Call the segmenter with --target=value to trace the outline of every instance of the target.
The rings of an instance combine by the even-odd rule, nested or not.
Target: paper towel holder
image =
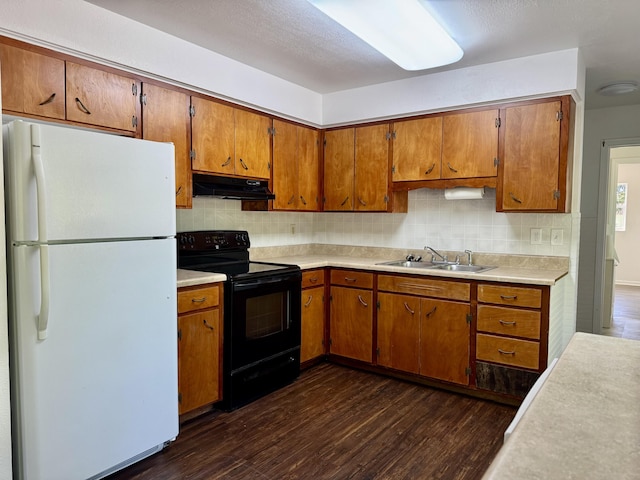
[[[477,188],[463,187],[455,187],[453,188],[445,189],[444,192],[445,199],[450,200],[458,200],[481,199],[484,197],[485,191],[484,187]]]

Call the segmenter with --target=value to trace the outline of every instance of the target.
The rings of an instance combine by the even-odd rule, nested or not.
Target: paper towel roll
[[[484,187],[480,188],[458,187],[453,188],[444,190],[445,199],[451,200],[470,199],[479,199],[483,198],[485,192]]]

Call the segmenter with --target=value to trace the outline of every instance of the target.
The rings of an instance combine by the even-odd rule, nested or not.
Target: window
[[[627,198],[627,191],[628,183],[617,183],[616,200],[615,231],[626,231],[626,220]]]

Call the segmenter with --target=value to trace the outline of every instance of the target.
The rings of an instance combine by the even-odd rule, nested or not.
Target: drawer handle
[[[357,281],[357,279],[355,278],[348,277],[344,277],[344,279],[346,282],[350,282],[353,283]]]
[[[421,289],[431,291],[438,292],[442,291],[442,288],[438,287],[417,284],[407,283],[400,283],[399,282],[398,287],[409,288]]]
[[[412,314],[412,315],[415,314],[415,311],[411,309],[407,303],[408,302],[404,302],[404,306],[406,310]]]
[[[500,349],[498,349],[498,352],[502,355],[515,355],[516,352],[514,351],[507,351]]]
[[[516,321],[507,321],[500,319],[499,322],[500,324],[508,326],[514,326],[516,325]]]
[[[425,171],[425,175],[429,175],[433,170],[435,166],[435,161],[430,168],[429,168]]]
[[[362,297],[360,296],[362,295],[358,295],[358,299],[361,304],[366,307],[368,307],[368,303],[366,303]]]
[[[228,166],[231,162],[231,157],[229,156],[225,162],[220,165],[223,167],[224,167]]]
[[[309,278],[309,282],[314,284],[318,282],[318,278],[316,277],[312,277],[314,278]]]
[[[304,304],[305,307],[309,307],[312,302],[313,295],[309,295],[308,301]]]
[[[434,306],[432,310],[427,313],[426,312],[426,317],[429,317],[436,312],[437,308],[437,306]]]
[[[203,298],[194,298],[190,301],[192,301],[192,303],[202,303],[206,301],[206,297],[201,297]]]
[[[509,296],[505,295],[500,295],[501,299],[506,300],[517,300],[517,295],[513,295]]]
[[[56,93],[52,93],[47,99],[40,103],[39,102],[39,106],[43,106],[53,102],[54,99],[56,95]]]
[[[208,324],[209,323],[205,320],[203,320],[203,325],[204,323],[205,327],[211,330],[214,330],[214,327]]]

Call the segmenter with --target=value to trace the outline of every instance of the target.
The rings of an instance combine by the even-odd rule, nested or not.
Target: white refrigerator
[[[174,145],[63,127],[15,121],[3,126],[5,189],[7,224],[12,428],[14,476],[27,480],[66,480],[99,478],[154,453],[178,435]]]

